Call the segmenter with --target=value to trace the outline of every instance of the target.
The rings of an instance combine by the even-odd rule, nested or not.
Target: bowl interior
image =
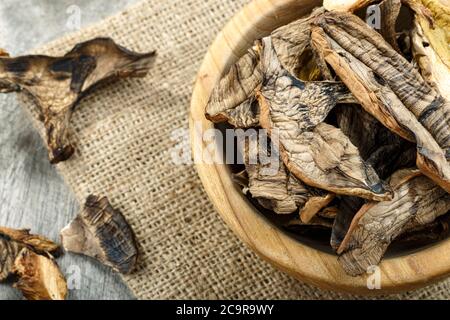
[[[245,195],[241,195],[254,206],[256,212],[263,217],[267,219],[267,222],[271,224],[282,232],[303,244],[317,250],[330,254],[335,254],[330,245],[331,231],[324,228],[316,227],[307,228],[301,233],[286,229],[283,225],[299,213],[295,213],[288,215],[280,215],[263,207],[253,198],[249,194]],[[412,242],[398,242],[394,241],[389,247],[383,259],[405,256],[428,248],[448,239],[449,235],[447,234],[444,239],[435,240],[435,239]],[[223,143],[217,147],[223,151],[222,158],[226,160],[227,146],[235,146],[231,154],[235,155],[240,153],[236,146],[236,141],[229,142],[230,136],[224,133],[227,129],[233,131],[233,127],[225,123],[214,125],[222,133],[224,140],[216,143]],[[230,174],[235,174],[245,169],[245,166],[241,164],[228,164],[230,170]]]

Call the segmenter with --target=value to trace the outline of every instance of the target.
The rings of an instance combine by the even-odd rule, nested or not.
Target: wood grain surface
[[[18,228],[31,228],[32,232],[44,235],[59,243],[59,232],[78,212],[79,207],[74,197],[49,162],[46,149],[41,139],[34,129],[24,110],[20,107],[13,94],[0,96],[0,225]],[[0,47],[5,49],[13,55],[23,54],[33,48],[71,31],[68,19],[76,10],[80,10],[80,27],[93,23],[121,10],[126,6],[138,2],[138,0],[121,0],[117,1],[97,0],[65,0],[61,1],[43,0],[38,1],[30,0],[21,1],[9,0],[1,0],[0,5]],[[88,258],[72,254],[65,254],[58,262],[63,272],[69,277],[79,274],[79,279],[68,283],[73,288],[69,292],[69,299],[135,299],[118,274]],[[0,285],[0,299],[22,299],[20,292],[6,285]]]
[[[190,122],[192,147],[199,175],[209,196],[217,210],[228,225],[246,244],[263,258],[279,268],[299,279],[326,289],[339,290],[362,294],[370,294],[375,292],[368,289],[367,282],[368,276],[354,278],[345,274],[339,265],[335,255],[324,253],[295,240],[279,230],[266,220],[248,201],[232,181],[230,171],[227,165],[201,163],[201,156],[208,145],[202,141],[201,136],[205,130],[213,128],[213,124],[205,119],[204,110],[212,89],[224,71],[249,48],[254,40],[268,34],[277,27],[287,23],[309,12],[315,5],[320,5],[321,1],[313,0],[256,0],[237,14],[217,37],[207,54],[199,72],[191,103],[191,111]],[[426,249],[410,254],[384,260],[381,264],[381,290],[376,290],[376,294],[398,292],[423,286],[442,278],[450,274],[450,240],[446,240]]]

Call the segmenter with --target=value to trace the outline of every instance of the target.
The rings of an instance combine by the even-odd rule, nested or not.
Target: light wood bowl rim
[[[208,129],[213,129],[214,125],[204,117],[204,109],[212,89],[223,71],[249,48],[254,40],[267,34],[278,26],[285,24],[306,13],[315,5],[320,5],[321,1],[315,0],[254,0],[235,15],[218,35],[207,53],[198,73],[191,101],[190,124],[191,144],[198,174],[209,197],[221,217],[239,238],[263,259],[298,279],[321,288],[360,294],[382,294],[400,292],[425,286],[450,275],[450,238],[423,250],[399,257],[384,259],[380,265],[381,275],[381,290],[369,290],[367,286],[368,275],[354,278],[346,275],[338,263],[337,257],[302,244],[277,228],[258,212],[233,183],[228,165],[221,164],[205,164],[198,161],[200,152],[205,151],[206,145],[198,136]]]

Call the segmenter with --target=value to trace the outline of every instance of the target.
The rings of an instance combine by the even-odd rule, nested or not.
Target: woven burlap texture
[[[238,240],[221,220],[206,195],[194,167],[190,165],[174,165],[171,159],[171,150],[175,143],[172,136],[174,130],[188,127],[188,111],[193,83],[202,59],[215,36],[229,19],[249,1],[245,0],[147,0],[98,24],[66,36],[34,51],[52,55],[62,54],[79,42],[98,36],[108,36],[123,45],[140,52],[156,49],[158,53],[157,63],[146,78],[125,80],[104,85],[80,103],[72,119],[73,131],[71,137],[78,151],[71,160],[56,166],[81,204],[90,193],[107,195],[115,206],[123,212],[135,231],[141,247],[141,260],[138,272],[124,278],[137,297],[143,299],[168,298],[183,299],[216,298],[225,299],[252,299],[256,298],[289,299],[357,299],[361,297],[325,291],[304,284],[275,269],[255,255]],[[387,297],[398,299],[450,298],[450,280],[418,291]],[[42,131],[42,125],[36,117],[35,107],[25,98],[21,97],[24,105],[32,116],[37,127]]]

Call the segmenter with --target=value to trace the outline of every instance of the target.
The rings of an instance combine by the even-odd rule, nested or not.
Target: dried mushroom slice
[[[273,211],[278,214],[290,214],[299,211],[303,221],[307,222],[333,199],[334,195],[305,185],[293,175],[288,172],[280,159],[276,164],[270,163],[264,163],[261,158],[271,152],[275,151],[255,140],[250,138],[242,142],[242,152],[248,177],[248,190],[252,196],[257,200],[259,204],[265,208]],[[245,183],[245,179],[240,179],[241,183]]]
[[[264,84],[258,96],[261,111],[260,123],[271,135],[279,140],[279,148],[283,161],[290,172],[309,185],[336,193],[342,194],[353,195],[375,200],[389,199],[390,195],[374,170],[363,161],[357,149],[342,132],[341,130],[323,122],[330,111],[340,100],[347,100],[348,94],[347,90],[343,84],[338,82],[304,82],[294,77],[281,66],[273,49],[270,38],[264,38],[264,44],[262,66],[265,76]]]
[[[24,246],[16,242],[10,240],[1,235],[0,236],[0,282],[7,280],[12,274],[15,259],[18,255],[20,251]]]
[[[30,234],[30,229],[15,229],[3,227],[0,227],[0,236],[6,237],[8,240],[16,242],[22,245],[30,248],[34,251],[41,254],[50,254],[54,256],[58,256],[60,252],[60,246],[52,241],[42,236],[38,235]]]
[[[258,106],[255,102],[255,93],[262,83],[263,77],[260,65],[261,41],[257,40],[244,56],[239,59],[221,79],[212,92],[205,111],[206,119],[218,123],[227,121],[236,127],[245,128],[259,125],[259,113]],[[272,32],[271,36],[276,51],[283,66],[295,74],[300,74],[309,79],[314,79],[320,76],[320,71],[314,63],[309,43],[311,22],[318,16],[323,13],[323,9],[319,8],[306,17],[295,21]]]
[[[348,87],[364,109],[382,123],[389,129],[400,136],[410,141],[414,141],[414,137],[409,130],[401,126],[390,112],[388,104],[387,106],[377,97],[382,94],[376,92],[384,87],[378,81],[382,80],[374,74],[371,70],[355,57],[346,51],[335,41],[329,37],[320,27],[313,27],[311,38],[312,44],[315,49],[322,52],[325,60],[334,70],[340,78]]]
[[[257,100],[253,98],[249,98],[235,108],[224,111],[223,114],[227,119],[228,123],[229,123],[236,128],[246,128],[255,127],[259,125],[259,106]]]
[[[13,272],[18,278],[17,282],[14,283],[14,287],[20,290],[26,299],[31,300],[63,300],[66,298],[68,289],[65,279],[55,261],[48,257],[38,254],[27,248],[23,248],[18,255],[14,263]]]
[[[450,210],[450,195],[425,176],[420,175],[417,170],[400,170],[392,176],[390,183],[394,191],[394,198],[389,201],[367,203],[361,208],[352,221],[350,228],[338,251],[341,255],[339,260],[347,273],[353,276],[364,274],[369,266],[378,264],[390,243],[398,236],[403,233],[408,224],[425,225],[430,223]]]
[[[222,77],[218,84],[213,90],[206,108],[205,113],[206,118],[214,122],[223,122],[228,121],[232,123],[246,123],[250,113],[249,109],[254,106],[251,102],[255,99],[252,98],[257,87],[261,85],[262,81],[262,74],[260,66],[260,55],[261,45],[259,41],[256,41],[253,47],[231,67],[227,74]]]
[[[27,248],[39,254],[48,256],[52,255],[55,256],[59,255],[60,251],[59,245],[44,237],[37,235],[30,234],[28,229],[24,229],[20,230],[3,227],[0,227],[0,283],[12,275],[12,271],[14,264],[14,262],[19,253],[22,249]]]
[[[116,44],[109,38],[97,38],[77,45],[63,57],[51,57],[38,55],[34,56],[25,56],[14,58],[0,57],[0,92],[26,91],[32,97],[38,108],[46,130],[50,162],[57,163],[66,160],[72,156],[74,149],[69,140],[69,128],[71,115],[77,102],[95,85],[110,78],[139,77],[145,76],[154,60],[155,53],[138,54]]]
[[[117,271],[124,274],[129,274],[135,269],[138,256],[138,250],[133,231],[120,211],[113,208],[106,197],[100,198],[92,195],[87,198],[84,208],[74,220],[60,232],[64,249],[72,252],[86,255],[96,259]]]
[[[381,26],[380,33],[383,37],[397,52],[402,53],[397,43],[397,35],[395,30],[397,18],[400,12],[401,6],[401,0],[383,0],[379,5],[381,15],[380,20]]]
[[[450,104],[438,92],[428,85],[410,63],[384,42],[381,36],[369,27],[356,16],[346,13],[328,12],[316,21],[317,27],[313,28],[312,35],[312,42],[315,47],[326,52],[325,58],[367,111],[373,115],[388,128],[403,137],[412,141],[416,141],[418,154],[417,163],[422,172],[431,178],[448,191],[450,190],[450,167],[446,158],[450,152],[449,112]]]
[[[10,279],[13,281],[13,286],[21,290],[25,297],[30,300],[57,300],[64,299],[67,293],[67,288],[65,280],[53,258],[54,255],[58,255],[61,252],[59,246],[46,238],[41,236],[30,234],[28,230],[18,230],[4,227],[0,227],[0,282]]]
[[[298,77],[302,74],[309,78],[311,73],[317,73],[318,70],[312,65],[306,65],[314,61],[313,59],[307,59],[308,55],[312,53],[310,49],[310,41],[311,23],[319,16],[324,13],[324,8],[316,8],[311,14],[304,18],[299,19],[285,26],[280,27],[271,33],[270,37],[272,40],[273,47],[277,55],[282,66],[290,73],[297,77]]]

